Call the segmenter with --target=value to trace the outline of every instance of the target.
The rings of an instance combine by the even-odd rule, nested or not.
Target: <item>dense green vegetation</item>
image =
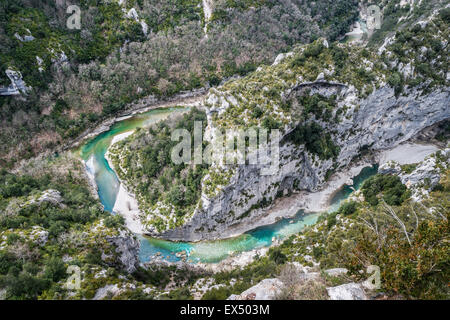
[[[203,125],[203,131],[206,124],[206,117],[205,113],[194,108],[187,114],[178,119],[172,119],[161,122],[147,129],[140,130],[125,140],[114,145],[110,151],[110,157],[119,176],[132,190],[137,196],[140,208],[147,216],[147,223],[156,227],[158,231],[181,225],[186,217],[191,215],[198,203],[201,192],[201,181],[207,169],[207,164],[197,165],[188,163],[176,164],[171,160],[172,149],[180,142],[171,140],[172,131],[176,129],[186,129],[191,133],[192,151],[194,144],[194,121],[201,121]],[[203,143],[203,149],[207,145]]]
[[[9,173],[4,170],[0,172],[0,287],[6,290],[4,298],[15,299],[61,298],[69,292],[63,285],[69,276],[66,272],[68,265],[77,265],[85,272],[98,268],[118,267],[110,274],[117,276],[121,271],[121,264],[116,259],[115,247],[107,241],[105,237],[116,235],[123,224],[122,218],[118,216],[114,217],[103,211],[97,200],[93,198],[85,180],[80,175],[82,167],[76,159],[65,156],[48,162],[43,160],[36,161],[29,172],[21,175]],[[61,195],[60,202],[39,200],[48,189],[59,191]],[[109,260],[104,261],[101,257],[102,252],[111,256]],[[68,164],[71,169],[67,171]]]
[[[330,133],[326,132],[320,125],[313,121],[312,123],[304,125],[299,125],[288,135],[286,139],[298,145],[304,144],[307,150],[312,153],[318,155],[319,159],[324,160],[332,158],[336,158],[339,154],[340,148],[333,143]]]
[[[304,107],[304,113],[306,118],[308,114],[313,114],[318,120],[321,119],[326,122],[330,121],[331,117],[332,117],[333,111],[336,107],[336,96],[334,95],[328,98],[317,94],[312,95],[306,94],[298,97],[298,103]]]
[[[199,22],[204,20],[202,2],[201,0],[188,0],[168,1],[149,0],[140,2],[144,3],[141,5],[145,19],[148,23],[150,29],[155,33],[161,31],[167,32],[177,27],[189,22]]]
[[[334,144],[331,134],[322,128],[319,123],[314,121],[306,124],[300,124],[284,139],[298,145],[304,144],[307,150],[312,153],[319,156],[319,159],[325,160],[339,156],[340,148]],[[336,96],[332,94],[329,98],[316,94],[311,95],[308,93],[296,97],[299,104],[303,109],[302,114],[302,119],[309,119],[310,115],[314,115],[315,119],[324,121],[329,123],[336,108]]]
[[[42,151],[74,138],[103,119],[124,109],[132,101],[151,95],[161,98],[172,96],[182,91],[217,85],[232,75],[244,75],[255,70],[258,65],[271,62],[278,52],[287,50],[297,42],[306,43],[320,36],[336,38],[347,29],[356,16],[356,2],[321,0],[314,3],[292,1],[215,1],[214,13],[223,17],[208,22],[208,39],[203,32],[204,20],[202,2],[198,0],[166,1],[149,0],[127,1],[123,9],[117,2],[108,3],[95,0],[72,1],[82,9],[82,30],[70,30],[66,28],[66,10],[52,0],[26,1],[4,0],[0,5],[0,85],[10,84],[4,73],[7,67],[22,71],[26,84],[34,87],[25,100],[0,96],[0,118],[4,129],[0,135],[2,165],[12,166],[15,158],[28,158]],[[132,8],[136,8],[140,21],[147,24],[149,33],[145,38],[140,24],[125,14]],[[20,42],[14,35],[16,31],[20,36],[28,35],[27,28],[35,39],[28,42]],[[68,107],[60,112],[51,112],[58,101],[65,101]],[[68,64],[61,61],[63,51],[68,58]],[[43,60],[40,73],[37,57]]]
[[[72,4],[78,4],[82,10],[84,26],[84,32],[78,31],[72,31],[66,28],[65,8],[58,7],[53,0],[41,0],[41,4],[29,7],[20,1],[5,0],[0,8],[2,17],[1,26],[5,33],[4,37],[7,41],[2,44],[0,54],[0,76],[4,82],[4,72],[6,68],[13,68],[21,71],[26,83],[35,88],[46,88],[52,75],[51,68],[53,60],[58,60],[63,52],[67,55],[70,60],[79,63],[86,63],[95,59],[103,60],[113,49],[121,45],[126,39],[132,41],[143,40],[143,35],[139,24],[133,20],[124,18],[118,3],[102,4],[95,0],[84,0]],[[35,39],[27,42],[23,42],[13,36],[17,33],[20,36],[32,35]],[[38,72],[39,65],[36,56],[43,60],[41,67],[47,72]]]
[[[387,204],[392,205],[401,205],[404,201],[410,197],[410,193],[407,189],[405,185],[402,184],[398,176],[378,174],[365,181],[361,189],[366,200],[370,205],[376,206],[379,202],[380,198],[384,200]]]

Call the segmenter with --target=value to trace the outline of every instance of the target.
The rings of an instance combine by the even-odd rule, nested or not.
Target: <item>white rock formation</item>
[[[367,300],[367,297],[365,293],[361,284],[353,283],[349,283],[334,287],[328,287],[327,290],[330,300]]]
[[[277,278],[271,279],[265,279],[256,285],[248,289],[239,295],[232,295],[226,300],[273,300],[281,291],[283,287],[283,283]]]
[[[11,82],[11,85],[5,88],[0,87],[0,95],[18,95],[21,93],[26,94],[31,88],[32,87],[27,87],[25,83],[22,78],[22,74],[18,71],[7,69],[5,72]]]
[[[115,285],[107,285],[97,290],[94,297],[93,296],[93,300],[100,300],[105,298],[109,295],[113,296],[121,292],[117,284],[113,284]]]
[[[55,205],[62,206],[62,200],[61,193],[58,191],[53,189],[49,189],[44,191],[43,191],[39,198],[35,199],[32,199],[29,204],[33,204],[35,203],[40,204],[44,202],[49,202]]]
[[[349,271],[345,268],[332,268],[334,269],[329,269],[325,270],[325,274],[326,273],[330,276],[337,276],[344,275]]]

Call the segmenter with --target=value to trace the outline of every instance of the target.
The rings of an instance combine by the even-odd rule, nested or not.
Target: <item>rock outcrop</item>
[[[379,172],[383,174],[389,174],[396,175],[400,178],[401,182],[407,186],[412,192],[412,199],[416,201],[422,200],[429,192],[431,190],[439,184],[442,172],[442,168],[448,168],[450,163],[450,148],[437,152],[441,155],[438,159],[437,153],[427,157],[425,160],[417,164],[410,174],[404,171],[398,162],[394,161],[390,161],[379,167]]]
[[[226,300],[274,300],[281,291],[283,287],[283,283],[277,278],[271,279],[265,279],[256,285],[243,292],[239,295],[232,295]]]
[[[334,287],[328,287],[327,290],[330,300],[367,300],[367,297],[365,293],[361,284],[353,283],[349,283]]]
[[[108,241],[116,246],[116,251],[119,255],[119,259],[125,271],[129,273],[133,273],[136,269],[139,264],[139,257],[138,259],[139,249],[140,245],[138,240],[129,232],[122,229],[118,236],[108,237],[107,238]]]
[[[7,69],[5,72],[9,79],[10,79],[11,83],[8,87],[0,87],[0,95],[8,96],[15,95],[20,95],[21,93],[26,94],[30,89],[30,87],[27,87],[23,79],[22,78],[22,74],[18,71]]]
[[[62,206],[63,206],[62,202],[63,200],[59,191],[51,189],[50,189],[43,191],[43,192],[40,197],[31,201],[30,204],[36,203],[39,204],[46,202],[52,203],[53,205]]]
[[[348,270],[345,268],[335,268],[331,269],[328,269],[324,272],[330,276],[334,276],[334,277],[347,274]]]

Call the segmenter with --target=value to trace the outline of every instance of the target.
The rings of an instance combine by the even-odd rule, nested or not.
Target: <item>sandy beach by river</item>
[[[133,232],[138,234],[142,234],[143,232],[142,224],[140,223],[139,216],[140,213],[137,200],[135,199],[134,195],[127,191],[123,183],[121,181],[120,184],[119,191],[113,208],[113,212],[122,215],[125,219],[125,223],[128,228]],[[118,142],[123,140],[134,133],[134,131],[130,131],[114,136],[110,146],[111,146]],[[110,166],[114,170],[113,165],[108,156],[108,151],[105,155],[105,157],[108,162]]]

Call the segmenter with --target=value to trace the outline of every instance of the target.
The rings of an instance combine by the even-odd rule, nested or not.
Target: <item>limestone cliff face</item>
[[[354,87],[338,84],[328,84],[318,81],[299,85],[291,89],[293,93],[299,88],[308,87],[312,92],[327,96],[334,94],[338,95],[338,106],[352,106],[350,110],[341,122],[332,124],[318,121],[324,129],[332,133],[333,140],[340,148],[340,152],[335,160],[331,159],[322,161],[307,151],[303,145],[298,146],[283,140],[295,127],[295,123],[284,133],[280,148],[280,167],[277,175],[260,175],[261,168],[257,166],[241,165],[233,168],[233,174],[228,185],[223,188],[219,194],[213,197],[202,194],[202,209],[197,211],[189,222],[182,227],[164,232],[157,235],[166,239],[195,241],[228,237],[233,235],[233,229],[239,227],[249,230],[255,227],[268,207],[256,206],[264,199],[275,199],[277,194],[285,194],[295,189],[299,190],[318,191],[326,182],[327,172],[344,170],[354,158],[360,155],[363,150],[377,151],[391,148],[409,139],[423,129],[450,116],[449,104],[450,100],[448,88],[442,88],[422,96],[418,91],[410,91],[396,98],[394,89],[386,86],[376,90],[366,98],[362,99],[357,98]]]
[[[407,36],[395,35],[378,50],[339,44],[329,44],[325,39],[320,39],[309,45],[295,48],[292,53],[280,55],[272,66],[262,66],[244,78],[229,81],[221,86],[210,90],[204,102],[208,116],[207,139],[212,145],[216,140],[214,133],[223,129],[249,128],[254,127],[279,128],[281,132],[279,147],[279,170],[274,175],[263,175],[258,165],[222,165],[219,161],[213,162],[203,180],[201,200],[190,220],[180,227],[158,233],[152,229],[147,232],[166,239],[194,241],[229,237],[252,229],[280,214],[275,212],[269,216],[269,210],[276,198],[297,191],[319,191],[334,173],[343,172],[365,155],[392,148],[408,140],[425,128],[450,117],[449,76],[447,71],[448,41],[449,30],[447,21],[441,14],[434,14],[425,22],[419,22],[408,30]]]

